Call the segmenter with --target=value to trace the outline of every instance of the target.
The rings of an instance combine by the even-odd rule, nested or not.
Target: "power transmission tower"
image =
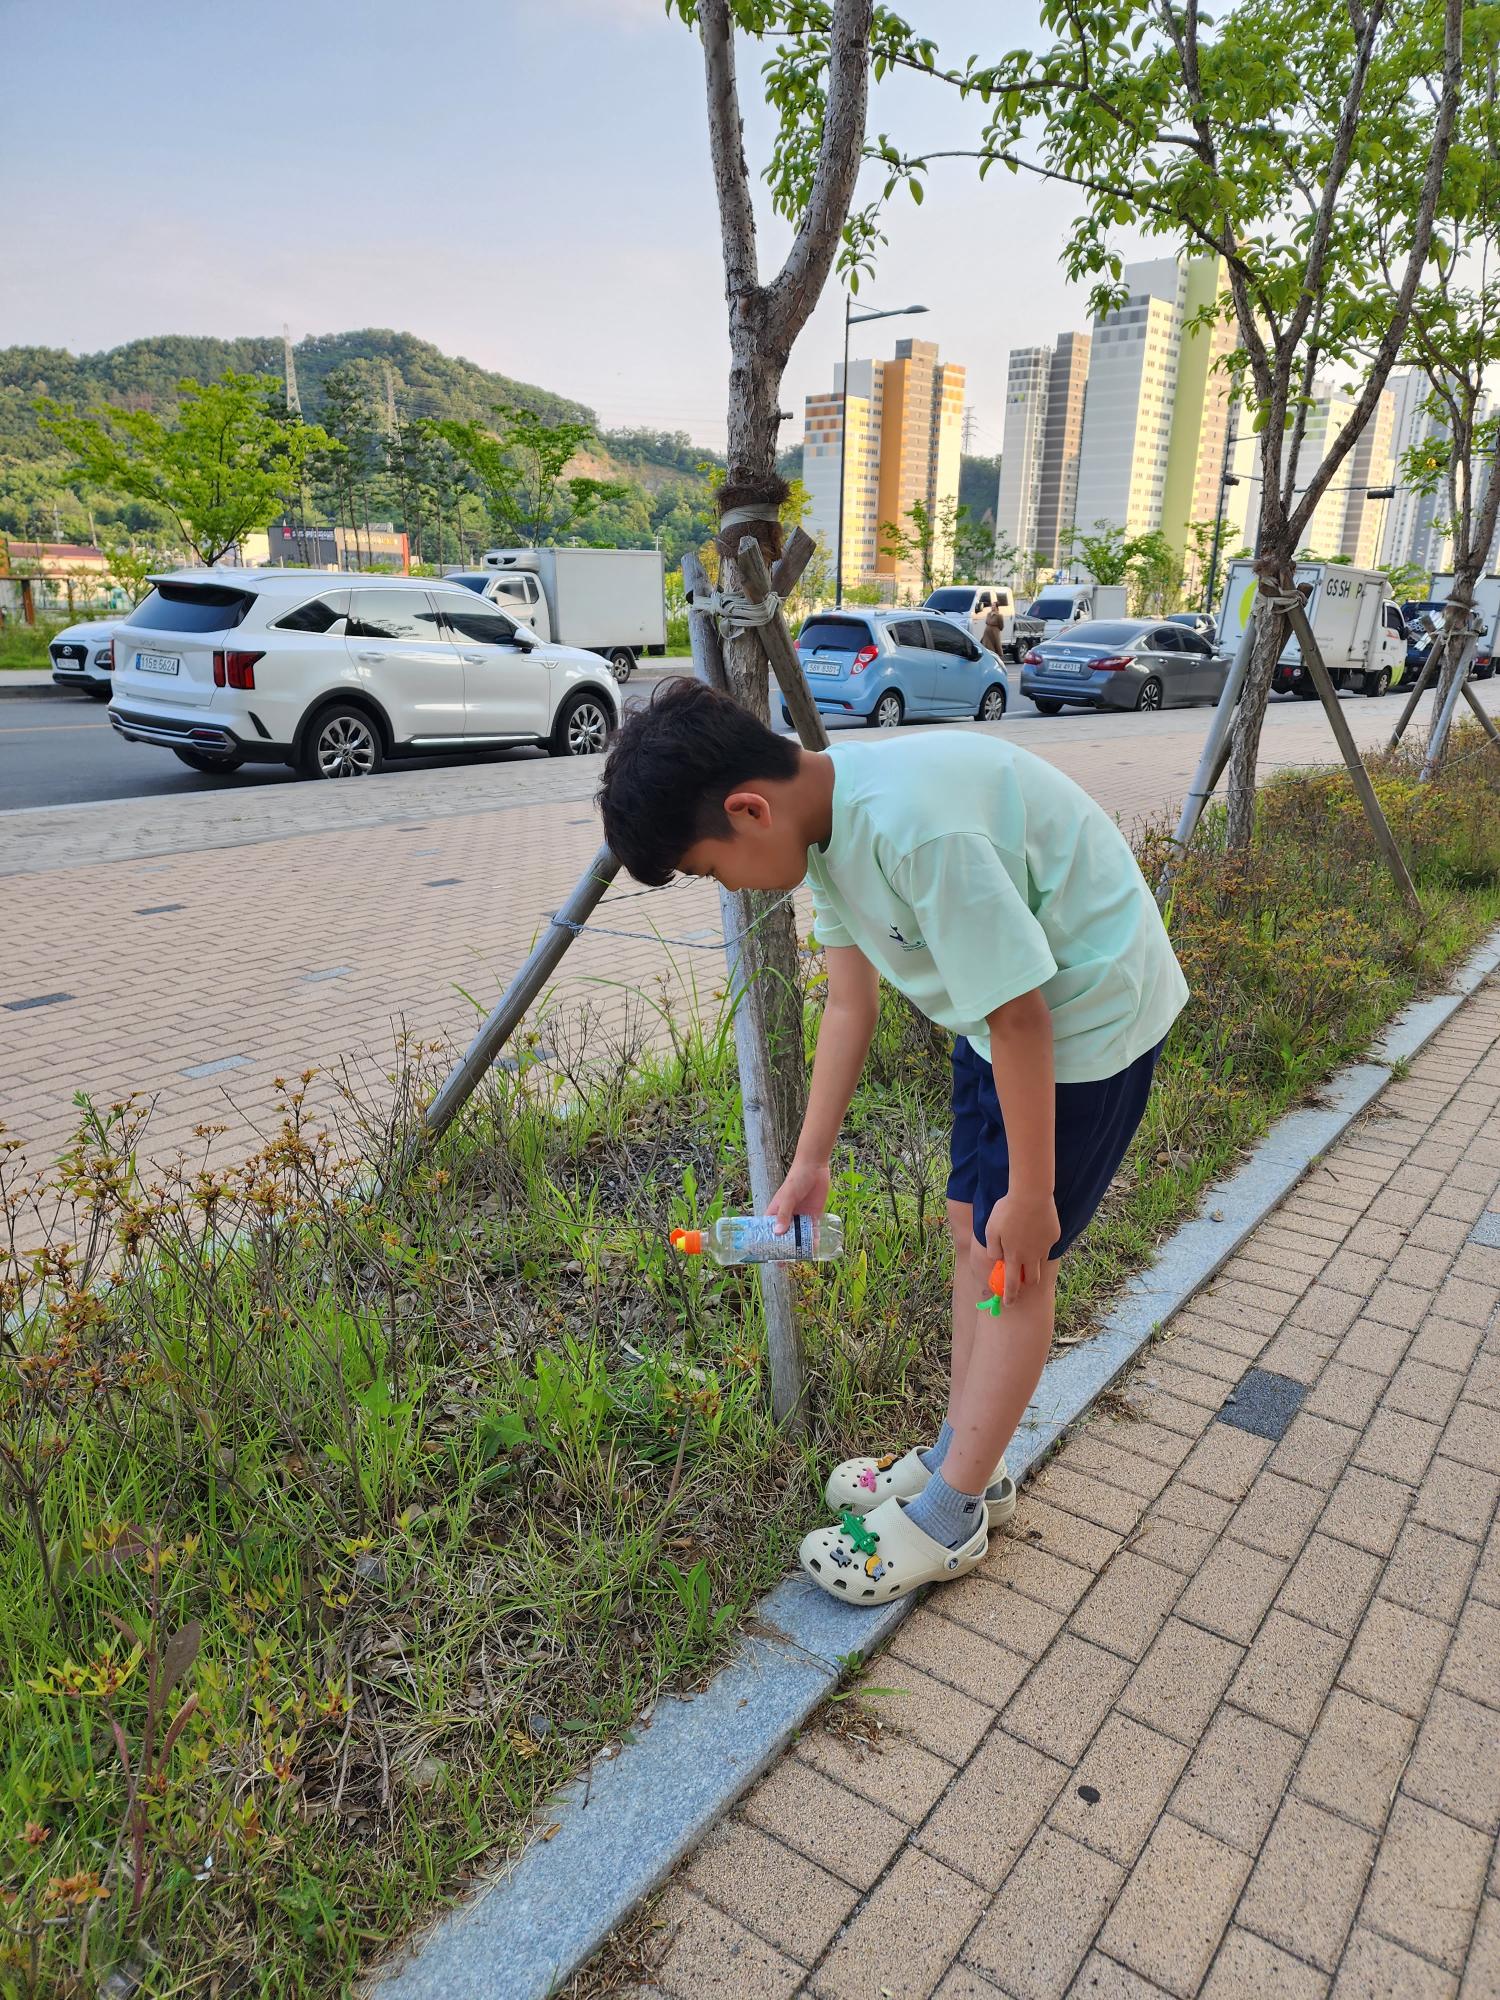
[[[973,406],[966,406],[963,412],[961,435],[961,451],[966,454],[971,453],[977,429],[977,412]]]
[[[289,325],[284,322],[284,345],[286,400],[288,411],[300,417],[302,414],[296,374],[293,346],[290,340]]]

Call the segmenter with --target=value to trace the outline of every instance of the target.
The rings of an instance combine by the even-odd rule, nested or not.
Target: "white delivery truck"
[[[1310,562],[1297,565],[1295,582],[1314,586],[1306,607],[1308,619],[1335,689],[1380,696],[1401,681],[1406,662],[1405,623],[1383,572],[1336,563]],[[1252,561],[1245,559],[1230,564],[1219,614],[1218,651],[1231,655],[1236,653],[1257,585]],[[1272,678],[1272,691],[1316,699],[1316,689],[1295,637],[1289,637]]]
[[[1022,616],[1018,619],[1019,607],[1011,586],[1004,584],[955,584],[936,587],[920,607],[961,626],[976,643],[983,644],[986,625],[993,610],[998,610],[1001,618],[1001,649],[1003,659],[1017,663],[1023,651],[1041,635],[1041,628]]]
[[[1473,593],[1475,614],[1482,628],[1471,678],[1484,681],[1494,674],[1500,642],[1500,574],[1476,578]],[[1454,576],[1452,572],[1434,574],[1429,601],[1439,605],[1445,603],[1452,591]]]
[[[1125,584],[1107,585],[1090,582],[1059,582],[1044,586],[1029,607],[1027,616],[1042,627],[1036,637],[1049,639],[1071,626],[1089,619],[1122,619],[1128,616],[1128,590]]]
[[[528,624],[540,639],[596,652],[607,659],[617,682],[625,683],[643,649],[665,647],[666,633],[663,556],[656,550],[541,547],[485,551],[479,569],[447,571],[447,580],[463,583]]]

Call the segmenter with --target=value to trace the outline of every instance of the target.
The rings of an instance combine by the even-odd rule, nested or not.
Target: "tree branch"
[[[831,269],[862,161],[869,81],[869,49],[874,10],[873,0],[835,0],[829,32],[828,79],[823,133],[807,210],[782,270],[770,289],[768,335],[786,353],[814,308]]]
[[[759,288],[755,220],[743,143],[743,126],[738,103],[733,21],[727,0],[703,0],[698,10],[704,50],[711,158],[719,207],[727,297],[732,315],[739,300]]]

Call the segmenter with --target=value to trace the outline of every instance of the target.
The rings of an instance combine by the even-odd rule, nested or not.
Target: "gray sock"
[[[937,1473],[940,1469],[955,1433],[946,1417],[943,1422],[935,1445],[919,1455],[923,1464],[930,1473]]]
[[[969,1541],[986,1518],[984,1496],[959,1493],[947,1484],[941,1473],[936,1473],[920,1495],[907,1504],[904,1511],[908,1519],[932,1539],[947,1548],[954,1549]]]

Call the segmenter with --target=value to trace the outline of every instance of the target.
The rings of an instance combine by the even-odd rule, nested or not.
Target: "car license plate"
[[[181,657],[141,652],[136,655],[137,670],[141,672],[166,676],[176,676],[180,673]]]
[[[1047,670],[1054,674],[1073,675],[1080,675],[1086,670],[1084,664],[1076,661],[1054,661],[1048,663]]]
[[[805,670],[809,675],[836,676],[841,672],[842,661],[839,656],[815,654],[810,662],[806,663]]]
[[[65,656],[58,659],[55,664],[57,671],[68,672],[82,672],[84,665],[83,661],[70,657]]]

